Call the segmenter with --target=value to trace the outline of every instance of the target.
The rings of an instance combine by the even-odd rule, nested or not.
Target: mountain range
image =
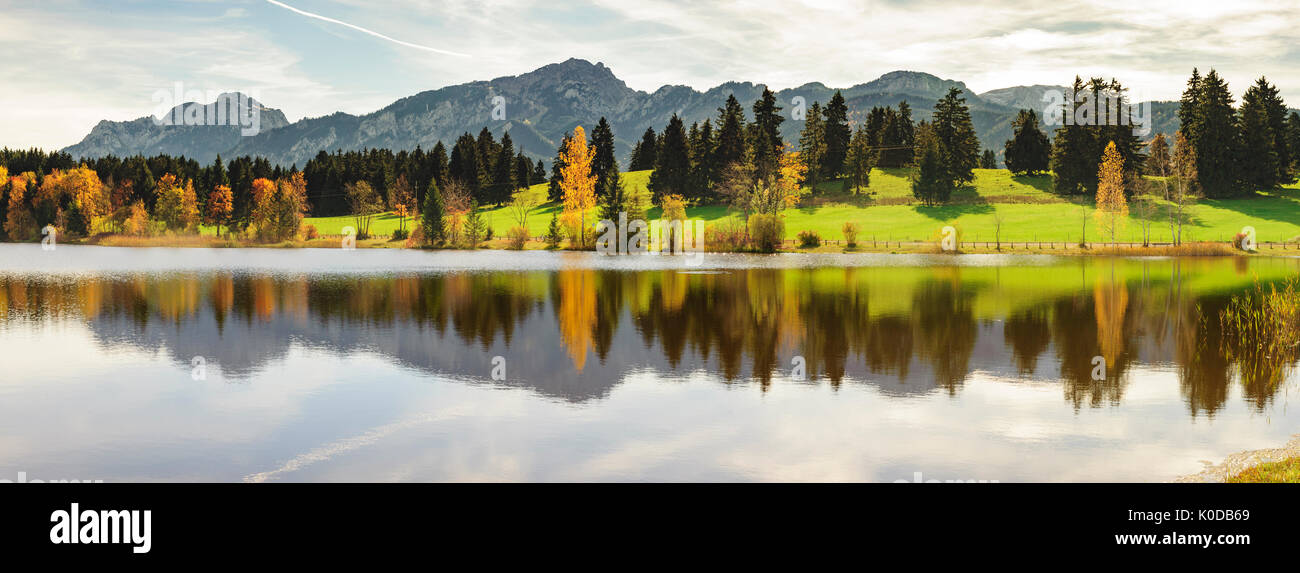
[[[589,130],[600,117],[606,117],[614,131],[618,156],[625,162],[647,126],[660,132],[675,112],[688,125],[715,117],[729,95],[734,94],[747,111],[766,86],[747,82],[728,82],[702,92],[684,85],[665,85],[650,93],[630,88],[605,65],[576,58],[519,75],[455,85],[411,95],[367,115],[341,113],[289,122],[281,111],[258,103],[262,111],[260,131],[254,136],[241,136],[239,126],[160,125],[148,116],[128,121],[100,121],[82,141],[63,150],[76,157],[151,155],[162,153],[187,156],[206,163],[218,156],[262,156],[277,164],[302,166],[321,150],[353,150],[369,148],[430,149],[439,141],[450,147],[464,131],[475,135],[485,126],[498,136],[508,130],[516,147],[531,157],[551,160],[563,135],[581,124]],[[910,104],[915,122],[930,118],[934,103],[952,87],[963,90],[981,146],[1001,152],[1003,142],[1011,136],[1013,121],[1020,108],[1043,109],[1043,92],[1064,89],[1060,86],[1018,86],[975,94],[962,82],[915,71],[892,71],[872,81],[840,89],[850,110],[850,120],[861,118],[874,106],[895,106],[903,100]],[[791,103],[800,95],[808,107],[815,101],[826,103],[837,89],[816,82],[775,92],[787,116],[781,127],[786,142],[796,142],[803,122],[790,120]],[[1177,127],[1177,102],[1153,102],[1154,132],[1172,133]],[[220,98],[233,98],[238,94],[223,94]]]

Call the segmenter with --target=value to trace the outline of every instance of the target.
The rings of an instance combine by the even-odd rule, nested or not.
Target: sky
[[[1300,3],[1284,0],[1077,0],[1069,3],[1028,0],[985,0],[978,2],[875,0],[756,0],[725,2],[655,0],[0,0],[0,146],[60,148],[76,143],[100,120],[126,121],[155,113],[159,91],[173,92],[178,81],[185,91],[249,93],[294,120],[336,112],[367,113],[420,91],[525,72],[573,57],[602,62],[631,87],[649,92],[665,84],[685,84],[702,90],[727,81],[751,81],[782,89],[816,81],[836,88],[864,83],[892,70],[921,71],[964,82],[976,92],[1017,85],[1066,84],[1076,75],[1116,77],[1131,88],[1134,99],[1177,99],[1193,67],[1218,69],[1238,96],[1258,77],[1265,76],[1300,105]]]

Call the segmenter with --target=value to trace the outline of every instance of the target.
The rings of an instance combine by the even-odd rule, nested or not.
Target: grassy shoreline
[[[846,247],[842,241],[826,242],[816,248],[800,248],[794,240],[789,239],[777,253],[857,254],[988,254],[1011,255],[1110,256],[1192,257],[1217,256],[1300,255],[1300,244],[1263,245],[1254,253],[1243,252],[1226,243],[1194,243],[1179,245],[1111,245],[1103,243],[1091,244],[1086,247],[1060,242],[1004,242],[999,246],[994,242],[963,243],[956,252],[945,252],[933,241],[860,241],[855,248]],[[105,233],[88,237],[63,240],[60,244],[118,247],[147,248],[343,248],[341,239],[334,237],[322,237],[310,240],[295,240],[270,243],[247,239],[218,238],[212,235],[177,235],[142,237]],[[355,241],[355,248],[363,249],[472,250],[465,248],[439,248],[408,246],[406,241],[380,237]],[[480,244],[479,250],[510,250],[507,239],[495,238]],[[569,249],[552,249],[543,241],[529,240],[522,250],[527,251],[552,250],[574,252]],[[748,252],[744,251],[711,251],[706,247],[704,252]]]

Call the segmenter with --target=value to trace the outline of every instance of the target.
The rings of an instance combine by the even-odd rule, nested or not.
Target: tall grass
[[[1219,317],[1222,330],[1221,346],[1226,358],[1239,368],[1243,382],[1249,386],[1273,387],[1283,381],[1300,355],[1300,283],[1295,276],[1277,284],[1261,285],[1257,278],[1252,290],[1233,296]]]

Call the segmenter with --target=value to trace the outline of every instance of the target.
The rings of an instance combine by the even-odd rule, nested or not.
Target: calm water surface
[[[1295,375],[1227,360],[1216,315],[1234,293],[1300,272],[1300,259],[1096,259],[1035,257],[858,255],[706,256],[703,267],[689,268],[673,257],[612,257],[567,253],[151,249],[23,245],[0,245],[0,479],[99,479],[110,481],[742,480],[849,480],[978,479],[1010,481],[1160,481],[1195,472],[1235,451],[1280,445],[1300,430]],[[1104,381],[1092,378],[1097,355],[1108,365]]]

